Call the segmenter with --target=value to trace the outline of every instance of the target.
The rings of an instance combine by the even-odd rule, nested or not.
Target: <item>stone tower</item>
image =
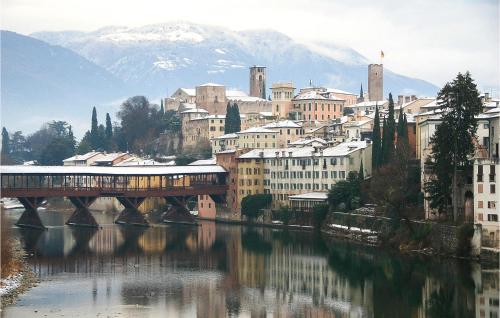
[[[261,66],[257,66],[253,65],[255,66],[250,67],[250,96],[257,97],[264,99],[266,99],[266,86],[265,82],[266,80],[265,67]]]
[[[368,69],[368,89],[369,101],[380,101],[384,99],[383,96],[383,64],[369,64]]]

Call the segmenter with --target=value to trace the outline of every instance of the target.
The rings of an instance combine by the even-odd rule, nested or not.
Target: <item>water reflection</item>
[[[52,227],[45,231],[15,230],[25,249],[32,255],[30,262],[43,282],[23,296],[17,305],[7,308],[1,315],[7,317],[31,316],[36,309],[39,315],[57,316],[68,315],[76,316],[169,317],[173,316],[204,317],[238,316],[259,317],[265,316],[354,317],[494,317],[498,312],[498,294],[499,290],[498,269],[485,269],[474,263],[393,255],[379,250],[337,241],[326,241],[318,234],[218,225],[206,221],[197,227],[178,226],[128,227],[112,225],[113,215],[96,215],[100,224],[108,224],[98,229],[73,228],[60,226]],[[45,217],[58,225],[59,218],[48,213]]]

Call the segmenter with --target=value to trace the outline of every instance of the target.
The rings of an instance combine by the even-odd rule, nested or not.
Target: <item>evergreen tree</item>
[[[99,143],[98,126],[97,113],[96,108],[94,105],[92,112],[91,124],[90,137],[90,142],[91,146],[94,150],[99,148]]]
[[[3,127],[2,130],[2,145],[1,154],[4,155],[9,155],[10,151],[10,139],[9,134],[5,127]]]
[[[231,122],[232,116],[232,107],[229,101],[226,108],[225,124],[224,131],[225,134],[228,134],[232,132],[232,120]]]
[[[446,84],[437,95],[438,105],[443,112],[442,121],[431,140],[432,148],[429,164],[433,176],[426,186],[431,207],[437,208],[440,212],[449,210],[446,205],[450,201],[453,209],[453,220],[457,220],[458,216],[459,180],[459,171],[470,169],[471,163],[469,159],[473,156],[475,149],[473,142],[476,136],[477,126],[476,116],[482,111],[482,105],[476,85],[468,72],[464,74],[459,73],[453,81]]]
[[[106,113],[106,122],[105,130],[106,150],[110,151],[112,147],[113,133],[113,129],[110,116],[109,113]]]
[[[360,91],[359,99],[362,100],[363,100],[364,96],[363,87],[361,82]]]
[[[360,167],[358,175],[359,180],[362,181],[364,180],[364,169],[363,162],[361,159]]]
[[[394,151],[395,132],[396,128],[395,122],[394,103],[392,93],[389,93],[389,103],[388,107],[387,126],[387,146],[385,150],[386,152],[384,155],[384,163],[387,164],[392,159]],[[384,127],[384,134],[385,132],[385,125]]]
[[[400,136],[403,136],[404,132],[404,127],[405,129],[404,122],[402,107],[400,107],[399,116],[398,115],[397,133],[397,137],[399,140]]]
[[[241,131],[241,119],[238,105],[235,103],[233,106],[233,119],[234,123],[233,132],[237,132]]]
[[[381,154],[380,121],[378,107],[377,105],[376,107],[373,130],[372,135],[372,143],[373,141],[372,150],[372,168],[375,169],[379,167],[380,165]]]
[[[163,116],[165,113],[164,109],[164,105],[163,98],[161,100],[160,115],[161,116]]]
[[[382,166],[389,162],[388,161],[389,155],[388,156],[389,150],[389,130],[386,118],[384,118],[383,123],[382,139],[381,148],[381,153],[379,161],[379,166]]]

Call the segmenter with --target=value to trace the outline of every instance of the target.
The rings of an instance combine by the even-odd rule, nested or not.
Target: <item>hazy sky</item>
[[[332,42],[353,48],[371,60],[378,62],[381,48],[385,53],[384,66],[400,73],[428,80],[440,86],[452,78],[460,71],[470,71],[481,89],[490,88],[499,89],[500,64],[499,7],[498,0],[417,0],[413,1],[395,0],[257,0],[247,1],[211,0],[177,0],[173,1],[135,0],[1,0],[2,28],[24,34],[44,30],[92,30],[109,25],[138,26],[175,20],[184,20],[198,23],[224,26],[236,30],[262,28],[280,31],[302,42]]]

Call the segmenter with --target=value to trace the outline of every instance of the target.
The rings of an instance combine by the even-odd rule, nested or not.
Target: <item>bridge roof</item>
[[[0,166],[0,174],[23,174],[46,175],[69,175],[73,174],[88,175],[183,175],[198,174],[221,173],[226,173],[226,171],[223,167],[216,165],[184,166],[158,166],[136,167],[113,167],[91,166],[33,166],[14,165],[10,166]]]

